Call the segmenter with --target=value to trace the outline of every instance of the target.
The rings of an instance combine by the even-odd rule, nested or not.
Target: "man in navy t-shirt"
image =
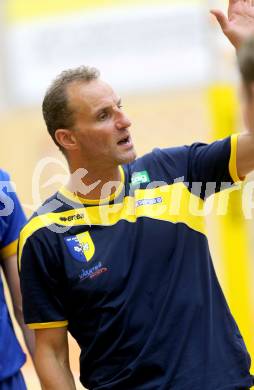
[[[83,385],[92,390],[248,390],[254,382],[250,372],[250,358],[239,330],[229,310],[212,265],[202,214],[205,199],[210,195],[244,178],[254,167],[254,125],[249,125],[247,133],[232,136],[208,145],[199,143],[176,148],[156,149],[137,160],[129,129],[132,124],[123,111],[120,100],[111,87],[99,78],[99,73],[95,68],[82,67],[63,72],[48,89],[43,104],[43,113],[49,133],[67,158],[71,174],[69,183],[46,201],[32,217],[20,234],[19,257],[25,321],[30,328],[35,329],[36,339],[35,363],[44,389],[76,389],[69,365],[67,331],[72,334],[81,348],[80,365],[80,379]],[[244,37],[254,30],[254,13],[251,2],[230,0],[229,20],[218,11],[213,11],[221,24],[224,32],[238,50]],[[80,182],[80,168],[84,170]]]

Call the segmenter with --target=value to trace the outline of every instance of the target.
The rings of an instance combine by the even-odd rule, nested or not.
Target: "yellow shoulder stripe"
[[[196,196],[190,193],[184,184],[180,182],[170,185],[165,185],[157,188],[141,190],[139,189],[135,191],[135,197],[126,196],[123,202],[119,204],[84,207],[60,213],[50,213],[37,216],[32,219],[23,229],[20,234],[19,253],[19,268],[20,266],[20,260],[26,240],[35,232],[40,229],[46,227],[54,231],[59,234],[63,234],[59,229],[59,225],[64,227],[81,226],[81,225],[88,226],[94,225],[103,226],[113,226],[121,220],[125,220],[131,223],[135,223],[137,219],[143,217],[175,223],[184,223],[190,228],[205,235],[205,226],[202,212],[204,204],[203,200]]]
[[[66,327],[68,325],[68,321],[66,320],[64,321],[49,322],[41,323],[33,323],[27,324],[28,328],[33,329],[42,329],[53,328],[57,328]]]
[[[233,134],[231,137],[231,151],[229,165],[229,172],[231,177],[234,182],[238,182],[244,180],[244,178],[239,178],[237,170],[237,146],[238,138],[239,134]]]
[[[15,240],[0,250],[0,255],[2,259],[5,259],[11,256],[16,254],[17,252],[17,250],[18,240]]]

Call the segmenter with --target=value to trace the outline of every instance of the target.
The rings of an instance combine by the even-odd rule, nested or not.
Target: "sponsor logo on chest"
[[[88,269],[82,269],[79,275],[80,282],[82,280],[89,279],[93,279],[104,273],[108,271],[108,268],[103,266],[102,262],[99,262],[92,267]]]
[[[162,203],[162,198],[160,197],[155,197],[157,198],[145,199],[137,200],[136,203],[136,207],[144,206],[149,205],[153,205],[157,204]]]

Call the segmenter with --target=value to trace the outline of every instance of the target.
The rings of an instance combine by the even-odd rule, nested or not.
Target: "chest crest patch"
[[[85,232],[76,235],[65,237],[64,240],[69,252],[74,259],[82,263],[91,261],[94,255],[95,251],[95,247],[89,232]]]

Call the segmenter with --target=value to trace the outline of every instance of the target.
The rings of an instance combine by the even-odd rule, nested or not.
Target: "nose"
[[[119,110],[117,114],[116,121],[116,126],[118,130],[125,129],[131,126],[131,122],[127,116],[120,110]]]

